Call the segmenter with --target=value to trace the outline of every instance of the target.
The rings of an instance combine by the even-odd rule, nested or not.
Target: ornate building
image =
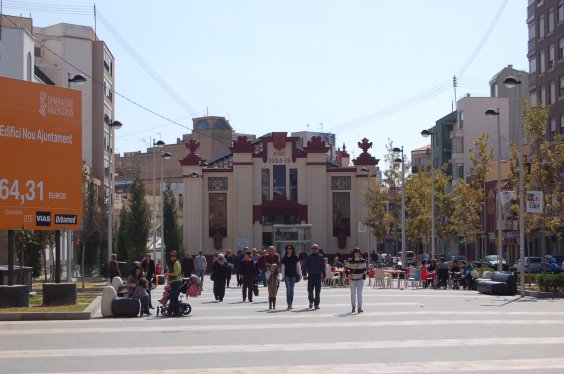
[[[200,143],[192,139],[186,143],[187,154],[180,162],[183,169],[183,193],[186,198],[183,208],[184,222],[183,232],[186,249],[193,253],[202,249],[206,255],[218,249],[238,249],[246,246],[259,248],[274,245],[281,252],[286,244],[293,243],[299,251],[302,247],[308,250],[313,243],[318,243],[326,253],[348,253],[357,245],[365,252],[376,248],[375,240],[370,241],[368,230],[361,222],[366,215],[364,193],[370,179],[375,176],[377,161],[368,151],[373,145],[366,138],[357,144],[364,151],[350,165],[350,157],[345,148],[337,150],[334,156],[321,137],[315,136],[308,141],[296,136],[290,136],[285,132],[274,132],[252,141],[243,136],[234,141],[229,154],[210,160],[203,160],[199,154]]]

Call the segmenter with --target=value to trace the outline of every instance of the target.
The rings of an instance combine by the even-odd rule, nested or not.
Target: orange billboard
[[[21,229],[54,230],[60,228],[79,229],[82,217],[82,128],[81,95],[79,91],[2,77],[0,77],[0,230]]]

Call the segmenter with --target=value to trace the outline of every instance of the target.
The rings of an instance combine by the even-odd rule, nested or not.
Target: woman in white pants
[[[350,277],[351,302],[353,314],[357,310],[359,314],[363,312],[362,305],[362,292],[366,275],[367,266],[365,260],[362,258],[360,249],[357,246],[353,251],[353,257],[347,260],[345,264],[345,269],[349,271]]]

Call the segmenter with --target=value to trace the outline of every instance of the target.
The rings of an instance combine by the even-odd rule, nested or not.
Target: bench
[[[516,279],[513,274],[504,273],[500,272],[495,272],[491,275],[491,279],[476,279],[476,287],[478,292],[491,295],[495,295],[512,296],[516,295],[517,291]]]
[[[105,286],[102,291],[101,308],[101,313],[103,317],[138,317],[140,310],[140,303],[139,299],[124,297],[118,297],[115,288],[112,286]]]

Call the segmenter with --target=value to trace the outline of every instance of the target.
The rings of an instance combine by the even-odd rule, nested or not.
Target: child
[[[265,273],[266,281],[268,289],[269,297],[269,309],[276,309],[276,296],[279,284],[279,272],[276,264],[271,264],[267,269]]]
[[[150,316],[152,315],[149,310],[149,295],[147,291],[148,282],[145,278],[141,278],[138,282],[132,281],[131,283],[131,287],[134,287],[133,297],[139,299],[141,303],[141,307],[140,316],[143,316],[143,314]]]

